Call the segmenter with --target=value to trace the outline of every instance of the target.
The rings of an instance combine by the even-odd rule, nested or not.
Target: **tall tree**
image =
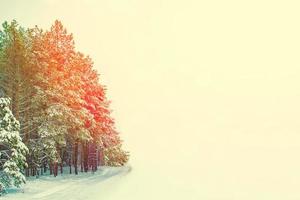
[[[44,69],[41,70],[39,76],[40,82],[36,86],[39,92],[39,99],[42,101],[40,110],[39,119],[40,123],[39,128],[40,137],[46,139],[41,143],[47,143],[51,141],[48,146],[55,157],[49,159],[55,163],[62,162],[62,152],[66,150],[66,141],[73,141],[74,151],[73,160],[76,168],[77,166],[78,144],[78,140],[86,140],[90,139],[88,130],[84,127],[86,118],[90,118],[88,111],[81,106],[82,104],[81,94],[83,90],[81,87],[80,77],[73,72],[74,62],[72,62],[75,55],[74,48],[74,42],[71,34],[68,33],[59,21],[56,21],[50,30],[39,34],[35,41],[34,50],[37,60],[44,63]]]
[[[26,164],[25,161],[26,160],[25,156],[28,150],[24,143],[23,143],[19,134],[20,126],[19,122],[15,118],[9,108],[10,104],[10,100],[7,98],[0,98],[0,191],[2,191],[7,187],[13,185],[19,187],[23,183],[25,183],[25,178],[22,172]]]
[[[75,50],[73,36],[66,31],[61,22],[56,21],[49,30],[44,31],[37,27],[26,30],[18,26],[17,21],[10,23],[3,23],[3,29],[0,33],[0,87],[4,92],[6,96],[12,99],[11,107],[13,113],[20,122],[21,126],[20,132],[24,142],[30,148],[27,157],[28,167],[26,171],[26,176],[39,174],[39,167],[42,174],[50,167],[50,172],[57,176],[59,164],[61,173],[63,172],[63,166],[68,165],[71,173],[73,164],[76,175],[80,164],[82,171],[97,170],[98,163],[115,166],[124,165],[128,159],[128,153],[122,150],[122,142],[116,130],[114,120],[111,116],[110,103],[106,97],[106,87],[100,84],[99,75],[93,68],[93,63],[91,58]]]
[[[34,92],[33,83],[33,78],[35,73],[34,62],[31,45],[32,43],[30,39],[28,31],[18,25],[16,21],[12,21],[9,25],[6,21],[3,25],[3,29],[0,33],[1,37],[0,53],[0,87],[4,92],[6,96],[11,98],[11,108],[14,115],[20,123],[20,134],[22,137],[25,144],[31,149],[32,139],[30,135],[34,133],[35,129],[32,118],[32,107],[31,100]],[[27,159],[31,165],[31,156],[27,155]]]

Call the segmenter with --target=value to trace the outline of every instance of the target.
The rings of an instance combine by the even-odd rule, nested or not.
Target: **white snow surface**
[[[72,174],[68,174],[66,169],[64,170],[64,174],[54,177],[51,175],[41,176],[38,178],[33,177],[29,178],[26,184],[21,188],[13,188],[8,190],[8,193],[1,197],[1,199],[14,200],[32,200],[36,199],[41,200],[89,200],[103,199],[103,195],[107,195],[108,193],[104,191],[107,186],[113,184],[117,183],[119,179],[122,179],[127,173],[131,171],[131,166],[125,166],[123,167],[101,167],[98,171],[94,173],[90,172],[85,173],[80,171],[78,175]]]

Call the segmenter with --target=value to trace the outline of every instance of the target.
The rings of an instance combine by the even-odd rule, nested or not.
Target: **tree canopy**
[[[49,30],[43,30],[38,27],[24,29],[15,20],[10,23],[4,21],[0,35],[0,89],[6,98],[11,100],[10,107],[13,115],[20,123],[19,132],[22,140],[28,149],[26,153],[26,168],[24,172],[26,176],[42,174],[49,169],[51,174],[57,175],[59,166],[62,174],[64,166],[70,166],[70,174],[73,168],[77,175],[79,166],[82,171],[96,170],[99,165],[121,166],[127,162],[129,154],[122,149],[122,141],[116,129],[114,120],[111,116],[110,102],[106,96],[106,87],[99,82],[99,74],[93,68],[92,58],[76,50],[72,34],[68,33],[60,21],[56,20]]]

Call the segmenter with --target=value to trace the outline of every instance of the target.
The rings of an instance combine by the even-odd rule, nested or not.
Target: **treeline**
[[[48,31],[37,27],[26,29],[18,25],[15,20],[10,23],[4,22],[0,34],[0,89],[3,97],[9,97],[11,101],[10,106],[13,116],[20,122],[20,135],[28,150],[26,157],[25,176],[33,176],[42,174],[49,170],[55,176],[63,171],[63,166],[68,166],[71,173],[86,172],[90,170],[95,171],[99,165],[118,166],[124,165],[128,159],[128,153],[122,149],[122,142],[116,130],[109,106],[110,103],[106,97],[106,88],[99,81],[99,76],[93,68],[93,63],[91,58],[75,50],[73,36],[66,31],[61,22],[56,21]],[[0,170],[3,170],[3,162],[0,162]],[[2,150],[6,147],[0,143]]]

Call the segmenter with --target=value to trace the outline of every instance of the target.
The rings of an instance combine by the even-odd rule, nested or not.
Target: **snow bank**
[[[104,191],[101,190],[101,184],[108,179],[115,176],[119,177],[128,173],[132,168],[128,166],[123,167],[101,167],[98,171],[94,173],[90,172],[86,173],[79,173],[78,175],[70,174],[65,173],[65,174],[54,177],[49,175],[36,178],[32,177],[28,180],[26,185],[21,188],[12,188],[8,190],[8,194],[4,195],[1,199],[26,200],[31,200],[35,199],[44,200],[78,200],[97,199],[97,195]]]

